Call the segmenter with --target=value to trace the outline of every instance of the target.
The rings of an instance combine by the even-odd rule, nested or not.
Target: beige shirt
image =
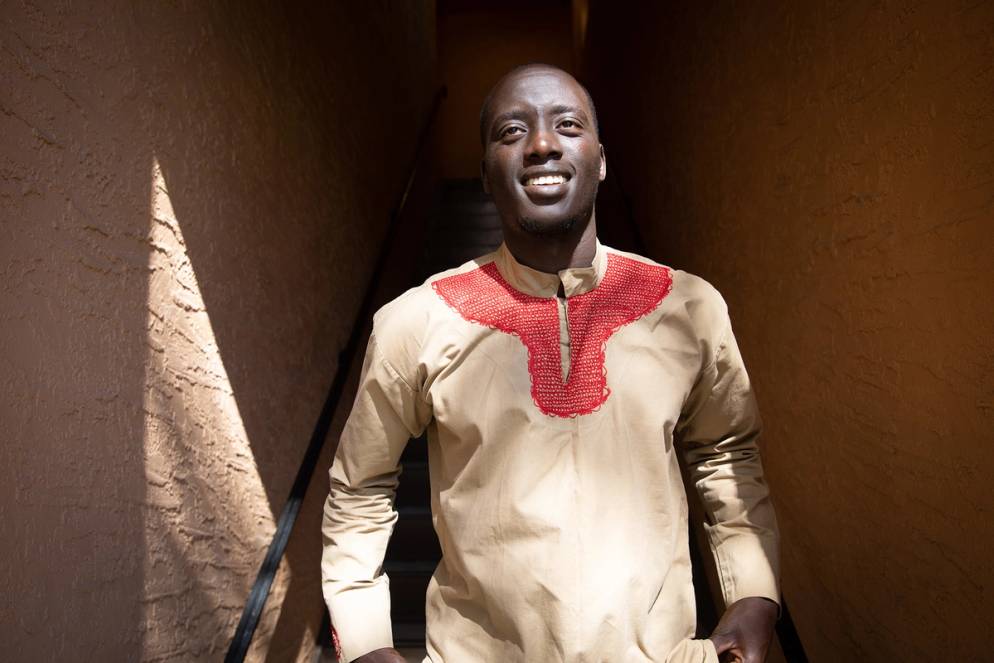
[[[382,308],[375,317],[357,396],[331,470],[331,491],[324,511],[323,589],[345,662],[392,643],[388,581],[382,561],[397,515],[393,507],[401,454],[409,439],[427,431],[433,521],[443,555],[426,593],[428,662],[437,663],[717,661],[710,640],[694,640],[695,606],[688,549],[687,500],[677,458],[681,452],[708,514],[707,532],[727,604],[751,595],[779,601],[777,528],[756,443],[761,423],[722,297],[703,279],[598,244],[593,266],[547,274],[522,266],[503,245],[498,251],[433,277]]]

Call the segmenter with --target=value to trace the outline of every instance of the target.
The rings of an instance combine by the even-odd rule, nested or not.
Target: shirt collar
[[[565,295],[569,297],[590,291],[599,284],[605,273],[607,264],[606,251],[599,241],[595,239],[595,253],[592,263],[589,267],[568,268],[555,273],[542,272],[526,266],[517,261],[503,242],[496,253],[495,262],[498,270],[507,282],[515,289],[523,293],[539,297],[556,297],[561,282]]]

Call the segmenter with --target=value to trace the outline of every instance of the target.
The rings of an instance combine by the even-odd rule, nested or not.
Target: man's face
[[[583,90],[571,77],[557,70],[537,68],[524,70],[505,79],[494,92],[485,120],[483,175],[485,189],[492,194],[506,230],[522,229],[530,234],[558,234],[566,232],[578,222],[585,222],[592,213],[598,185],[606,175],[606,164],[593,121],[593,114]]]

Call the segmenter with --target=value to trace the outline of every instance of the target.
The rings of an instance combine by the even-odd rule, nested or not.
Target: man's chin
[[[568,217],[556,219],[542,219],[531,217],[519,217],[519,226],[528,234],[540,236],[557,236],[569,234],[577,224],[577,217]]]

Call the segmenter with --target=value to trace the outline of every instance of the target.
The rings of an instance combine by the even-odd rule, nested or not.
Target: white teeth
[[[526,186],[537,185],[549,185],[562,184],[566,182],[566,178],[561,175],[547,175],[543,176],[531,177],[525,181]]]

